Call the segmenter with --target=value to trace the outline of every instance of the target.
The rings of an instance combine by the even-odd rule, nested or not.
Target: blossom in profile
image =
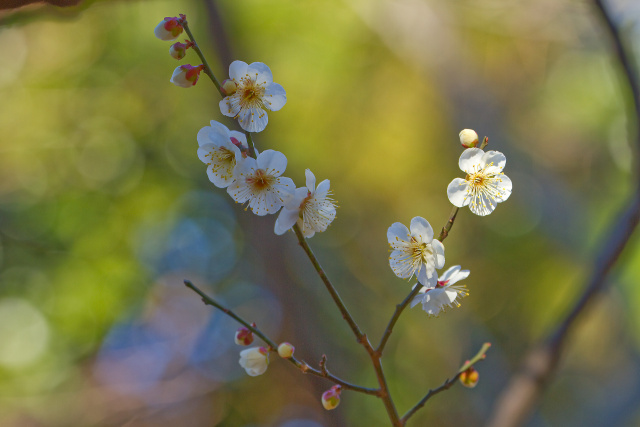
[[[469,206],[470,210],[477,215],[484,216],[490,214],[496,208],[497,204],[508,199],[512,191],[512,182],[502,171],[506,163],[506,158],[502,153],[495,151],[485,152],[478,148],[469,148],[462,153],[459,160],[459,168],[466,173],[466,178],[456,178],[448,185],[447,192],[449,199],[454,206],[459,207]]]
[[[252,212],[260,216],[276,213],[280,208],[294,196],[295,185],[290,178],[282,177],[287,165],[287,160],[283,153],[272,150],[265,150],[255,159],[248,157],[236,163],[233,175],[235,181],[227,187],[227,192],[238,203],[247,203]]]
[[[336,215],[336,205],[331,197],[330,184],[329,180],[322,181],[316,188],[316,179],[313,173],[307,168],[305,172],[306,180],[306,187],[302,187],[295,190],[294,197],[287,202],[277,219],[274,230],[276,234],[281,235],[291,228],[297,222],[304,236],[308,238],[313,236],[317,232],[325,231]]]
[[[411,220],[410,229],[401,223],[395,223],[388,229],[387,236],[389,244],[392,249],[389,259],[391,268],[399,278],[410,278],[415,276],[422,285],[428,288],[435,288],[438,278],[435,270],[443,267],[445,262],[444,247],[440,241],[433,239],[434,235],[433,230],[427,220],[421,217],[416,217]]]
[[[174,71],[170,81],[177,86],[185,88],[189,88],[193,86],[197,83],[200,73],[204,69],[204,65],[194,66],[189,65],[191,64],[185,64],[177,67]]]
[[[185,43],[177,42],[171,45],[169,50],[170,56],[171,56],[175,59],[179,60],[185,57],[187,49],[193,45],[188,41],[187,41],[186,45]]]
[[[161,40],[168,41],[177,39],[184,29],[182,25],[186,16],[181,14],[180,17],[166,17],[155,27],[154,32],[155,36]]]
[[[268,122],[268,117],[265,110],[276,111],[281,109],[286,103],[286,92],[281,85],[273,82],[272,74],[268,66],[260,62],[249,64],[242,61],[234,61],[229,67],[229,76],[236,86],[236,90],[220,102],[220,108],[223,115],[238,119],[240,125],[245,131],[258,132],[264,130]]]
[[[248,375],[253,376],[257,376],[263,374],[267,369],[269,362],[268,356],[270,351],[263,347],[253,347],[240,352],[239,364],[244,368]]]
[[[197,133],[197,139],[199,146],[197,153],[200,160],[207,165],[207,174],[211,182],[216,186],[220,188],[227,188],[233,181],[233,173],[238,158],[241,158],[241,150],[247,146],[246,136],[242,132],[231,131],[224,125],[215,121],[211,121],[209,126],[204,127]]]
[[[464,285],[456,285],[456,283],[468,277],[470,273],[468,269],[463,271],[459,265],[450,268],[443,273],[438,280],[435,289],[428,289],[423,287],[410,303],[412,308],[421,302],[423,310],[429,315],[437,317],[442,312],[446,311],[446,308],[454,306],[459,307],[460,303],[459,300],[467,296],[468,292]]]

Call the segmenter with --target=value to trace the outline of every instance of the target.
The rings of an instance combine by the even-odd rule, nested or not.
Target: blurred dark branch
[[[613,220],[604,238],[604,243],[595,257],[591,273],[582,294],[570,312],[554,331],[541,343],[535,347],[525,356],[523,366],[512,378],[499,397],[488,425],[492,427],[508,427],[521,425],[527,419],[556,371],[568,334],[578,318],[602,290],[607,282],[607,277],[630,239],[640,220],[640,195],[637,187],[625,206]],[[636,170],[640,169],[640,132],[637,128],[640,124],[640,86],[633,59],[622,41],[619,25],[608,12],[601,0],[594,0],[595,5],[606,23],[613,40],[616,55],[622,66],[625,78],[631,90],[633,98],[633,107],[629,111],[629,123],[636,123]]]
[[[215,45],[217,55],[221,63],[222,69],[227,70],[232,61],[233,56],[227,34],[217,4],[215,0],[204,0],[204,4],[207,11],[210,33]]]
[[[2,0],[0,3],[0,9],[13,9],[22,7],[27,5],[40,3],[43,4],[47,4],[61,7],[74,6],[80,3],[83,0]]]

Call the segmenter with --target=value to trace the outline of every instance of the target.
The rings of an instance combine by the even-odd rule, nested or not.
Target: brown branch
[[[630,239],[640,220],[640,195],[637,188],[626,205],[613,220],[609,230],[605,237],[605,243],[595,257],[594,266],[582,294],[570,312],[555,330],[540,344],[535,347],[525,356],[523,365],[513,377],[499,397],[488,425],[494,427],[508,427],[521,425],[529,416],[555,372],[568,336],[575,322],[607,284],[607,276]],[[633,106],[629,110],[629,122],[640,126],[640,85],[631,55],[624,46],[618,25],[609,14],[601,0],[593,0],[603,19],[612,37],[616,55],[622,66],[624,75],[633,97]],[[640,169],[640,161],[638,157],[640,150],[640,133],[637,133],[636,170]]]
[[[322,370],[317,370],[312,368],[307,364],[298,360],[293,356],[287,359],[290,362],[303,372],[327,379],[336,384],[340,385],[345,389],[376,396],[380,395],[380,389],[368,388],[352,384],[341,379],[330,373],[326,367],[326,356],[323,355],[320,365]],[[270,351],[277,351],[277,346],[274,341],[267,337],[264,333],[244,319],[206,294],[189,280],[184,280],[184,284],[200,296],[204,304],[212,306],[218,309],[244,326],[261,339],[268,345]]]

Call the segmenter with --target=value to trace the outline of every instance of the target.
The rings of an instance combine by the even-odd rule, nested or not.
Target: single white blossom
[[[236,202],[243,203],[247,202],[252,211],[259,216],[275,213],[295,194],[295,184],[290,178],[282,177],[287,165],[287,160],[283,153],[272,150],[265,150],[255,159],[248,157],[237,162],[233,175],[235,181],[227,187],[227,192]]]
[[[431,316],[438,316],[440,312],[445,312],[447,307],[455,306],[460,307],[459,300],[467,296],[468,292],[464,285],[456,285],[457,282],[466,278],[470,274],[469,270],[464,270],[458,265],[450,268],[442,274],[437,282],[435,289],[428,289],[423,287],[411,302],[411,308],[420,303],[424,311]],[[416,286],[421,286],[417,283]]]
[[[271,71],[264,63],[257,62],[249,65],[242,61],[234,61],[229,68],[230,79],[237,85],[234,93],[227,96],[219,103],[223,115],[238,119],[242,129],[251,132],[259,132],[265,129],[268,122],[268,117],[265,110],[276,111],[281,109],[286,103],[286,92],[280,84],[274,83]]]
[[[270,351],[263,347],[251,347],[253,348],[246,349],[240,352],[239,364],[244,368],[248,375],[253,376],[257,376],[263,374],[267,369],[269,362],[268,356]]]
[[[324,180],[316,187],[316,179],[313,173],[307,168],[305,172],[306,180],[306,187],[302,187],[295,190],[295,195],[285,205],[277,219],[274,230],[276,234],[281,235],[291,228],[297,222],[304,236],[308,238],[312,237],[315,233],[325,231],[336,215],[336,205],[331,197],[330,184],[330,180]]]
[[[393,250],[389,258],[391,268],[399,278],[410,278],[415,275],[420,283],[427,288],[435,288],[438,278],[436,271],[445,265],[444,246],[439,240],[433,239],[434,235],[433,230],[427,220],[421,217],[416,217],[411,220],[410,229],[400,223],[394,223],[388,230],[387,235],[389,244]]]
[[[460,169],[467,174],[465,178],[456,178],[448,185],[447,192],[449,199],[454,206],[461,207],[469,205],[470,210],[474,213],[481,216],[490,214],[495,208],[497,204],[508,199],[512,191],[512,182],[502,171],[506,163],[506,158],[502,153],[495,151],[485,152],[478,148],[469,148],[464,151],[460,157],[459,162]]]
[[[216,186],[220,188],[227,188],[233,181],[233,172],[237,162],[237,158],[242,158],[240,147],[247,147],[246,137],[243,133],[235,131],[231,131],[224,125],[215,121],[210,121],[211,126],[204,127],[197,133],[197,139],[199,146],[197,153],[200,160],[207,165],[207,174],[211,182]]]

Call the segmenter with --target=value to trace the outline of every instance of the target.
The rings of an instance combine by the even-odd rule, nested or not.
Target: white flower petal
[[[497,205],[497,201],[492,199],[491,196],[485,193],[482,193],[473,198],[469,204],[470,210],[475,214],[480,216],[484,216],[488,215],[494,211]]]
[[[457,265],[451,267],[444,272],[439,275],[439,281],[444,282],[450,281],[460,270],[461,266]]]
[[[449,185],[447,189],[447,194],[450,201],[454,206],[459,207],[463,207],[469,205],[471,200],[468,196],[469,190],[469,185],[467,181],[461,178],[455,178]]]
[[[241,109],[237,115],[237,117],[241,127],[246,131],[251,132],[260,132],[265,129],[268,122],[268,118],[267,114],[264,110],[260,108],[255,107],[253,108],[247,108]]]
[[[242,61],[236,60],[231,63],[229,67],[229,77],[237,83],[247,74],[248,64]]]
[[[315,192],[316,197],[325,197],[328,192],[330,188],[330,182],[328,179],[324,179],[320,184],[319,183]]]
[[[230,131],[229,134],[230,139],[232,137],[238,140],[244,147],[248,147],[247,139],[245,134],[241,132],[235,131]]]
[[[403,224],[398,222],[393,224],[389,228],[387,232],[387,236],[389,244],[393,247],[399,241],[406,241],[410,238],[409,229]]]
[[[438,279],[438,276],[435,270],[429,268],[423,264],[417,276],[418,282],[428,289],[432,289],[436,287]]]
[[[285,105],[287,101],[285,89],[281,85],[277,83],[272,83],[266,88],[265,92],[264,103],[267,108],[272,111],[278,111]]]
[[[291,210],[295,210],[299,212],[300,205],[305,198],[307,197],[308,193],[308,189],[305,187],[301,187],[296,189],[294,193],[294,197],[289,198],[285,204],[285,208]]]
[[[488,165],[492,164],[491,170],[487,171],[493,174],[501,172],[504,168],[506,164],[506,158],[503,153],[496,151],[487,151],[482,157],[480,163],[480,167],[483,168]]]
[[[270,175],[278,177],[283,174],[286,169],[287,165],[287,158],[283,153],[269,149],[263,152],[258,156],[257,161],[257,167],[266,171]]]
[[[268,66],[263,63],[259,62],[254,62],[248,66],[247,72],[252,79],[255,79],[256,84],[261,84],[267,86],[269,86],[273,81],[272,73]]]
[[[478,148],[470,148],[465,150],[464,150],[459,159],[459,165],[460,169],[466,173],[472,173],[477,171],[482,160],[483,155],[485,154],[484,151]]]
[[[439,269],[443,268],[445,264],[444,247],[442,243],[438,240],[434,239],[431,243],[434,252],[435,264],[435,269]]]
[[[222,114],[228,117],[236,117],[241,109],[240,105],[238,102],[237,97],[233,96],[227,96],[219,102],[219,106]]]
[[[503,174],[495,178],[499,181],[495,184],[499,194],[496,195],[496,201],[501,202],[506,201],[512,193],[512,184],[511,180],[507,176]]]
[[[315,175],[309,170],[311,169],[306,169],[305,172],[306,182],[306,186],[311,193],[313,194],[315,191],[316,180]]]
[[[292,228],[297,221],[299,217],[299,210],[296,209],[292,210],[283,208],[280,213],[276,221],[274,229],[275,234],[280,235],[284,234],[287,231]]]
[[[295,196],[295,189],[296,191],[295,185],[292,179],[285,177],[277,177],[274,187],[278,194],[282,202],[279,206],[282,206]]]
[[[432,241],[434,233],[432,228],[427,220],[421,217],[414,217],[411,221],[410,228],[412,237],[419,238],[420,241],[424,243],[428,243]]]

